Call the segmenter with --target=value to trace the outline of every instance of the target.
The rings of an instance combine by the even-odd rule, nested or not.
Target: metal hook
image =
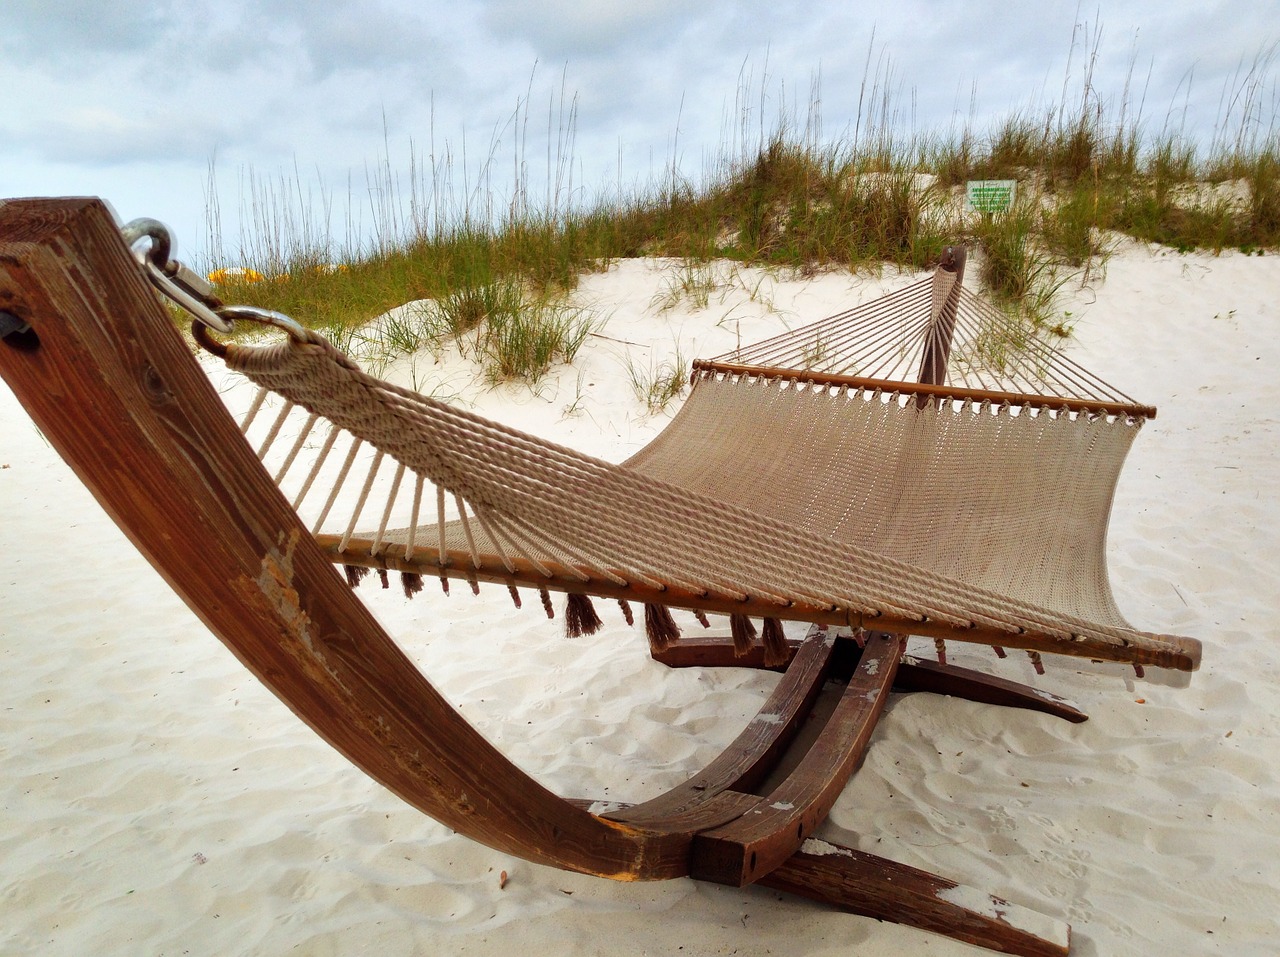
[[[171,301],[211,328],[224,333],[232,332],[231,320],[220,318],[217,309],[221,304],[212,293],[212,287],[200,277],[182,264],[172,259],[173,241],[171,232],[167,226],[156,219],[143,217],[133,220],[121,227],[122,237],[154,287]],[[151,241],[146,251],[132,248],[143,238]]]
[[[133,220],[121,227],[121,232],[127,245],[131,248],[143,237],[151,239],[151,245],[145,254],[146,258],[162,269],[169,263],[173,245],[171,232],[167,226],[156,219],[143,217]]]

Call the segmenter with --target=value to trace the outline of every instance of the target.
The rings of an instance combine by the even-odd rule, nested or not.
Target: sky
[[[1100,0],[1092,6],[1074,2],[775,0],[546,0],[0,0],[0,196],[98,194],[124,219],[151,215],[174,228],[180,257],[199,263],[220,245],[224,258],[256,220],[333,233],[341,241],[383,234],[430,206],[429,197],[480,192],[501,209],[523,181],[534,204],[554,193],[581,201],[650,183],[676,169],[692,179],[714,158],[750,146],[786,110],[800,128],[815,113],[823,140],[848,139],[875,104],[888,104],[893,123],[908,133],[944,135],[968,125],[980,134],[1012,112],[1080,98],[1086,70],[1098,102],[1114,117],[1122,104],[1153,134],[1168,125],[1204,143],[1218,127],[1237,128],[1244,111],[1259,110],[1265,130],[1276,116],[1276,53],[1280,24],[1269,0]]]

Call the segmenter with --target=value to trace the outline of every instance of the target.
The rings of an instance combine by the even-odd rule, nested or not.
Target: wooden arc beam
[[[869,639],[853,674],[820,735],[784,780],[764,795],[750,811],[721,826],[700,833],[694,838],[691,874],[696,878],[740,886],[755,882],[790,858],[825,818],[850,777],[860,765],[885,704],[907,640],[905,635],[880,634]]]
[[[976,702],[1041,712],[1075,723],[1086,721],[1088,716],[1070,701],[1051,692],[982,672],[949,664],[945,665],[905,654],[899,664],[893,687],[894,692],[926,692],[955,697]],[[742,667],[778,671],[778,666],[765,667],[762,647],[754,646],[746,656],[736,656],[731,637],[724,635],[708,635],[682,638],[662,651],[653,654],[654,659],[670,667]],[[801,643],[789,642],[793,656],[797,653]]]
[[[866,651],[851,656],[853,639],[815,630],[797,645],[792,663],[761,712],[718,759],[683,785],[647,802],[616,809],[608,815],[618,820],[693,833],[693,877],[734,885],[753,883],[800,896],[849,912],[927,930],[998,951],[1028,957],[1064,957],[1069,951],[1070,927],[1063,922],[915,867],[810,837],[862,754],[892,681],[917,664],[901,654],[904,638],[888,635],[868,636]],[[829,675],[843,675],[850,662],[856,666],[837,706],[815,738],[809,729],[784,756],[777,752],[792,740],[792,727],[810,713],[815,689]],[[715,643],[727,656],[718,663],[730,663],[731,641]],[[773,767],[772,776],[766,781],[761,770]],[[837,648],[847,653],[836,663]]]
[[[920,383],[945,385],[967,256],[966,246],[960,245],[944,249],[933,283],[934,293],[930,329],[917,378]],[[955,277],[950,282],[947,294],[940,303],[938,293],[942,285],[944,276]],[[917,395],[917,403],[921,408],[929,402],[930,396]]]
[[[820,632],[815,629],[800,646],[786,672],[756,716],[713,762],[682,784],[654,798],[610,816],[625,822],[664,829],[672,817],[684,819],[728,790],[744,794],[760,784],[774,767],[811,713],[815,701],[833,667],[837,637],[832,631]],[[698,831],[724,824],[743,813],[739,811],[729,818],[716,813],[700,815]]]
[[[687,873],[687,840],[595,816],[554,795],[519,770],[465,721],[420,673],[355,597],[267,476],[132,259],[107,208],[98,200],[13,200],[0,204],[0,309],[31,325],[22,342],[0,341],[0,372],[45,436],[154,567],[243,664],[314,730],[352,762],[415,807],[474,840],[533,861],[618,879],[656,879]]]

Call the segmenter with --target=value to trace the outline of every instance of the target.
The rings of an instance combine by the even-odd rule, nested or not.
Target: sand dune
[[[738,890],[683,881],[626,886],[534,866],[472,843],[408,808],[330,751],[237,664],[126,542],[0,384],[0,924],[0,953],[41,955],[412,954],[833,954],[963,955],[982,951],[920,931],[837,914],[760,889]],[[1105,280],[1073,293],[1074,357],[1161,413],[1140,435],[1118,491],[1108,550],[1118,603],[1136,626],[1203,638],[1204,666],[1185,689],[1059,658],[1039,680],[1025,659],[955,646],[951,660],[1037,684],[1076,702],[1092,716],[1085,725],[926,695],[894,697],[866,760],[818,835],[928,869],[1072,923],[1075,955],[1273,955],[1280,942],[1280,385],[1280,257],[1178,255],[1128,244],[1108,261]],[[517,764],[558,792],[635,802],[677,783],[713,757],[754,713],[776,677],[742,671],[671,671],[649,660],[642,636],[608,613],[602,633],[570,642],[534,608],[514,612],[502,587],[446,598],[430,587],[414,603],[366,584],[360,594],[446,696]],[[633,260],[584,279],[577,296],[606,320],[573,367],[559,369],[536,388],[485,386],[462,360],[403,359],[389,373],[453,394],[482,413],[616,461],[659,431],[668,415],[648,415],[632,392],[626,369],[713,353],[873,297],[911,277],[829,275],[802,282],[724,266],[707,306],[659,307],[675,265]]]

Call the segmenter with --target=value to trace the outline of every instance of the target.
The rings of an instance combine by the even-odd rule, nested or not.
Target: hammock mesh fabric
[[[432,574],[466,553],[473,569],[497,570],[513,584],[552,587],[582,594],[612,594],[630,586],[679,591],[694,599],[671,603],[722,611],[724,602],[767,602],[771,618],[872,624],[878,616],[953,628],[946,637],[1000,643],[991,636],[1043,635],[1064,652],[1154,662],[1177,650],[1177,640],[1133,630],[1116,608],[1105,572],[1105,533],[1115,481],[1143,415],[1060,409],[1050,400],[1022,403],[954,395],[922,401],[885,379],[878,385],[812,379],[802,370],[783,377],[705,363],[682,410],[654,442],[621,466],[601,461],[368,376],[314,332],[304,342],[227,346],[226,363],[295,405],[349,433],[362,442],[377,449],[370,476],[384,463],[396,470],[390,498],[413,498],[411,526],[388,531],[385,509],[360,497],[341,543],[369,542],[368,555],[392,556]],[[1021,392],[1027,373],[1024,367],[1001,391]],[[953,355],[972,368],[962,337]],[[936,289],[924,311],[937,319]],[[1039,356],[1041,382],[1054,364]],[[897,305],[920,293],[912,286]],[[790,337],[804,349],[802,329]]]

